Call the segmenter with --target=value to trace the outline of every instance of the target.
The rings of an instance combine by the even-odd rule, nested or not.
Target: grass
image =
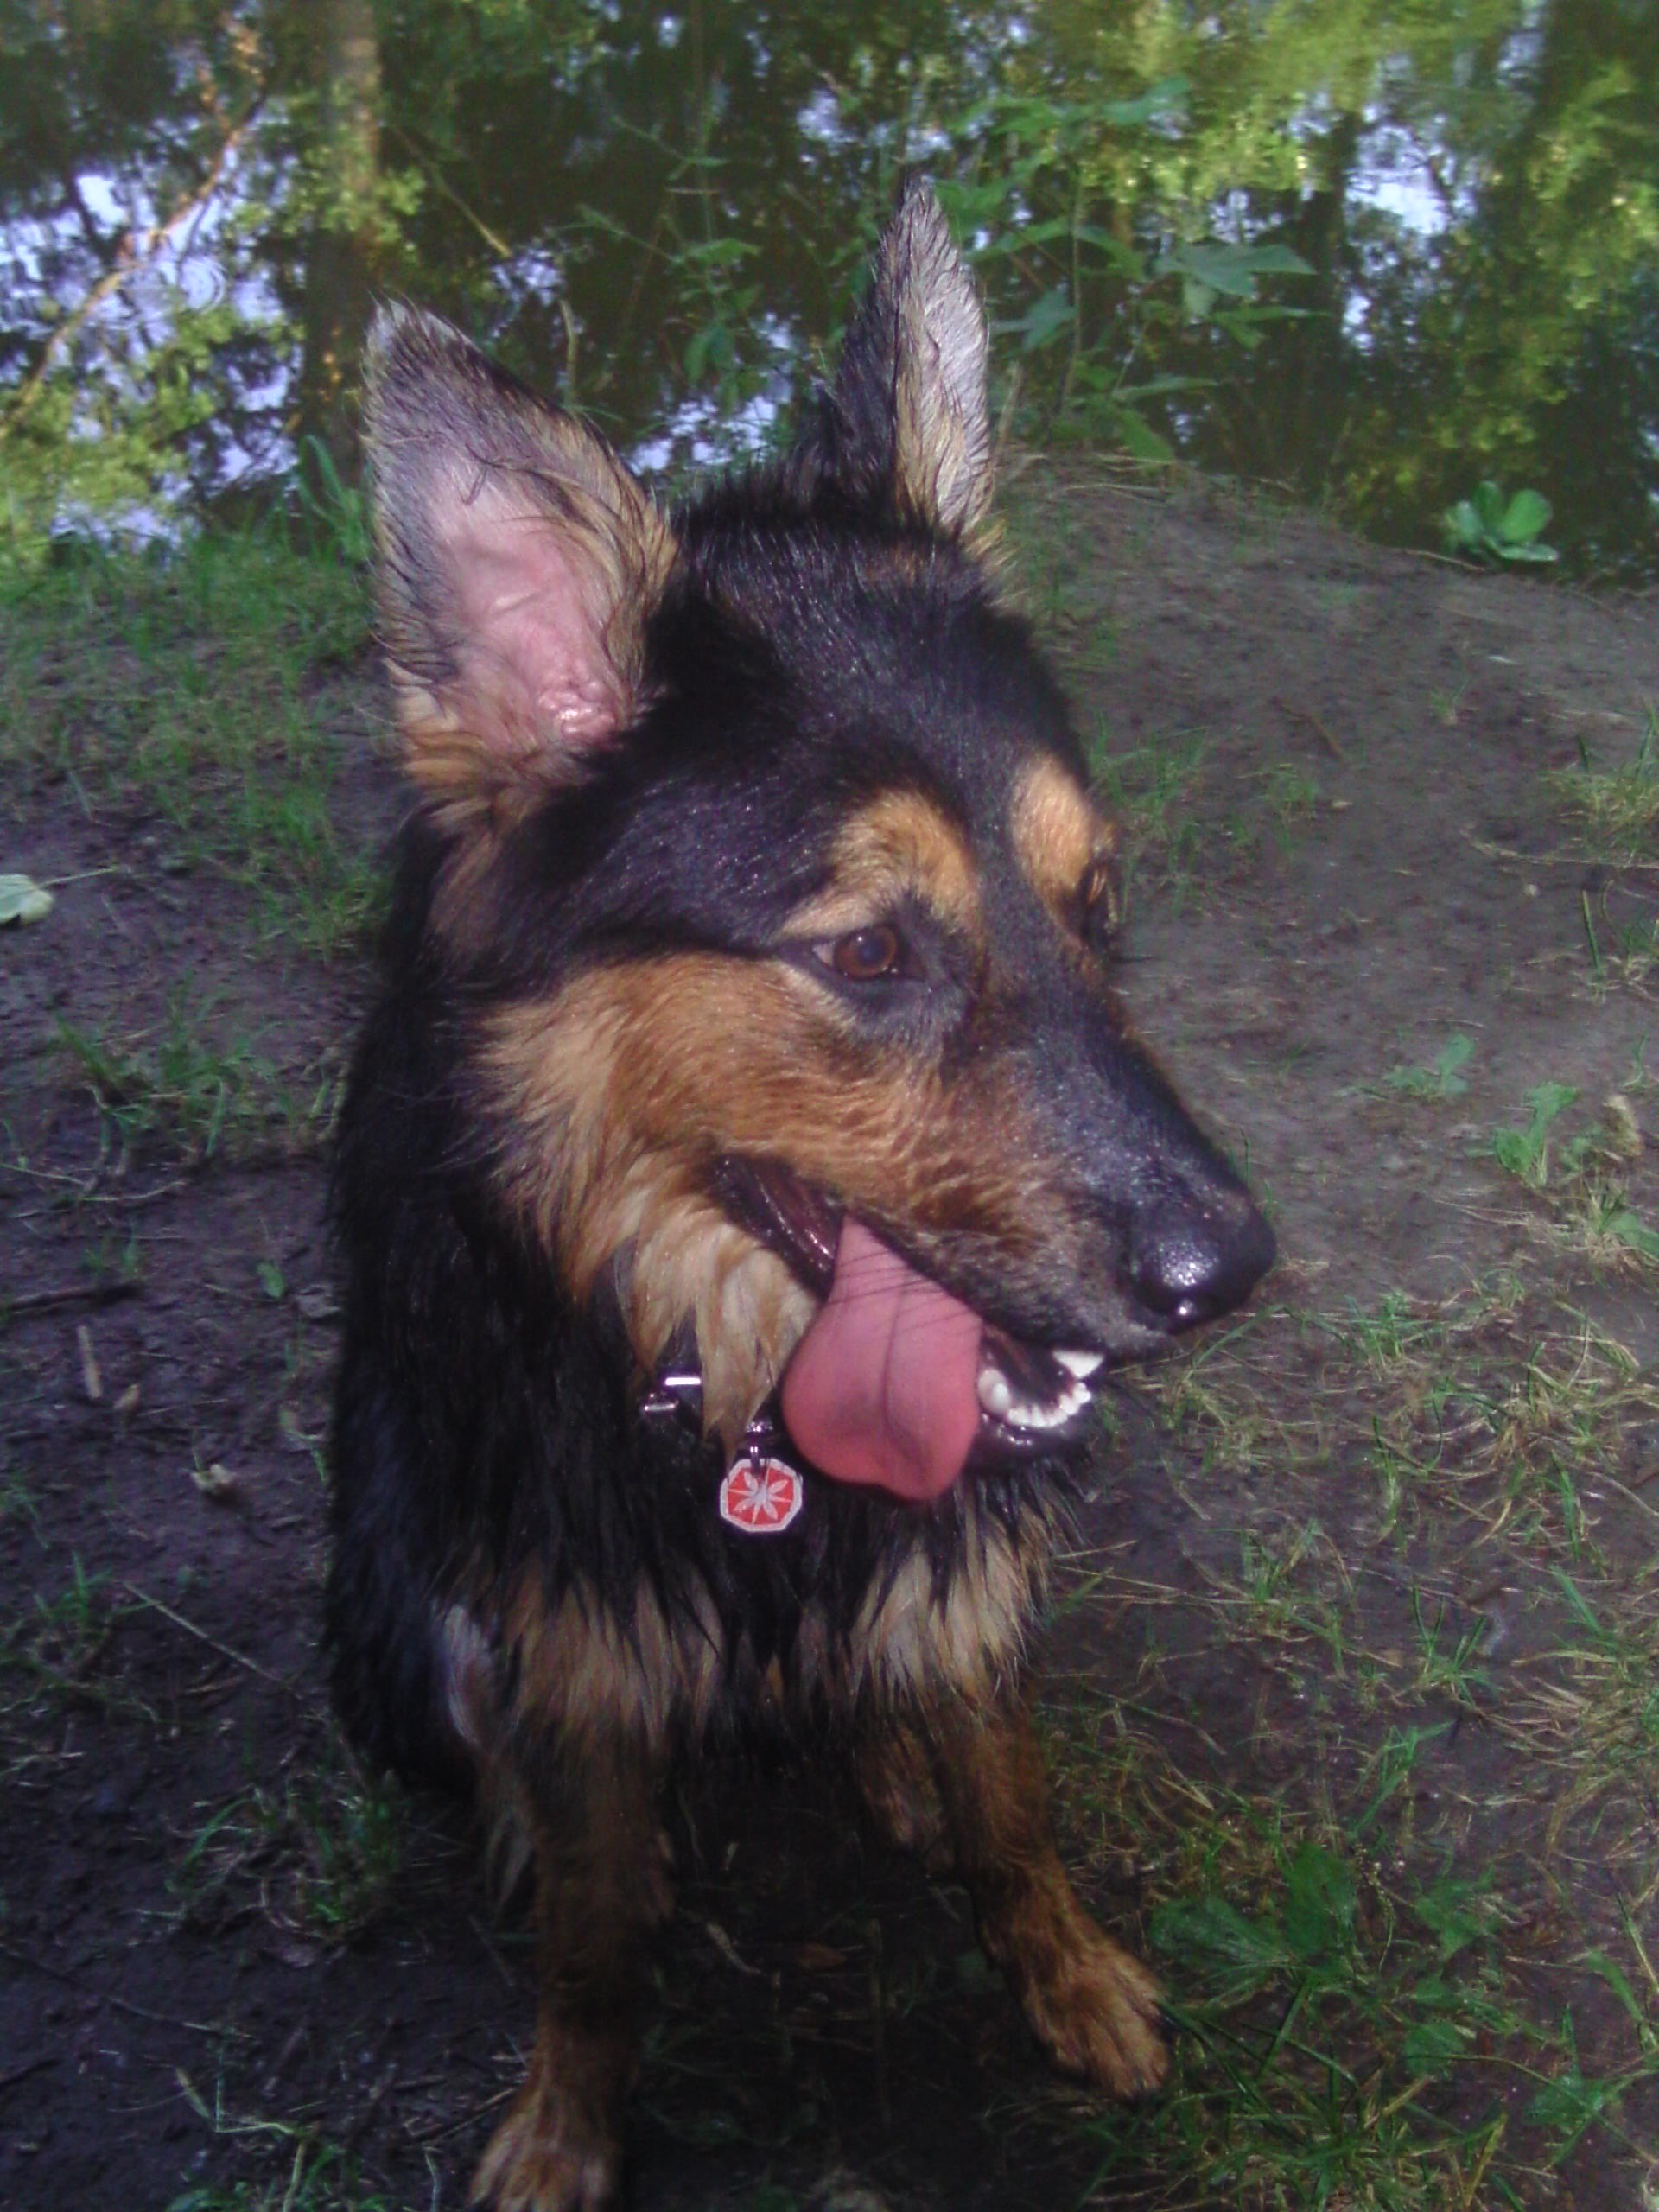
[[[1091,753],[1101,802],[1121,831],[1127,906],[1138,878],[1168,885],[1179,898],[1195,876],[1207,834],[1192,809],[1201,783],[1208,743],[1202,735],[1183,732],[1128,751],[1109,752],[1103,730]]]
[[[406,1799],[391,1786],[364,1780],[336,1750],[313,1764],[295,1764],[279,1783],[256,1783],[207,1813],[180,1858],[173,1882],[181,1916],[190,1927],[219,1932],[255,1915],[285,1933],[342,1943],[361,1934],[386,1911],[404,1859],[410,1816]]]
[[[242,1155],[271,1144],[291,1151],[320,1140],[331,1126],[337,1099],[337,1079],[327,1069],[315,1066],[297,1077],[283,1072],[245,1035],[219,1042],[211,1026],[214,1007],[211,997],[186,985],[171,994],[162,1025],[155,1035],[121,1038],[59,1020],[54,1032],[59,1056],[89,1093],[105,1125],[105,1142],[124,1154],[143,1140],[158,1137],[191,1165],[224,1151]]]
[[[180,2087],[188,2104],[214,2137],[243,2145],[268,2171],[260,2180],[245,2178],[188,2189],[171,2200],[166,2212],[414,2212],[409,2200],[365,2185],[359,2160],[345,2147],[327,2140],[315,2127],[237,2113],[226,2106],[221,2088],[216,2090],[211,2105],[188,2075],[181,2075]]]
[[[1642,732],[1632,758],[1609,769],[1592,766],[1588,752],[1581,747],[1580,766],[1551,773],[1545,781],[1582,820],[1586,843],[1605,864],[1614,866],[1652,860],[1659,850],[1659,709],[1650,703],[1645,707]]]
[[[1650,1916],[1659,1889],[1659,1646],[1653,1562],[1659,1382],[1621,1344],[1526,1280],[1505,1274],[1441,1302],[1400,1294],[1319,1315],[1269,1308],[1180,1367],[1149,1374],[1142,1386],[1188,1458],[1234,1476],[1232,1560],[1210,1535],[1199,1487],[1189,1567],[1179,1587],[1119,1583],[1105,1567],[1113,1650],[1141,1652],[1139,1669],[1108,1698],[1084,1675],[1050,1714],[1051,1747],[1071,1846],[1096,1881],[1119,1895],[1132,1872],[1147,1945],[1163,1964],[1184,2038],[1169,2095],[1129,2115],[1050,2101],[1098,2149],[1098,2202],[1398,2208],[1538,2203],[1584,2136],[1650,2162],[1642,2118],[1659,2094],[1659,1990]],[[1338,1494],[1351,1503],[1334,1535],[1308,1511]],[[1244,1710],[1205,1703],[1230,1681]]]
[[[345,771],[342,720],[354,745],[365,742],[361,704],[342,680],[368,645],[366,587],[356,569],[292,544],[274,524],[231,536],[202,535],[140,555],[75,547],[53,566],[0,579],[0,770],[15,798],[67,785],[79,808],[118,840],[121,866],[144,876],[168,907],[182,913],[181,883],[206,873],[242,890],[254,939],[332,957],[356,942],[376,903],[375,877],[366,859],[336,828],[333,805]]]
[[[1016,602],[1023,607],[1042,632],[1046,644],[1079,679],[1109,671],[1119,655],[1109,597],[1103,590],[1091,523],[1086,508],[1065,497],[1032,498],[1015,482],[1007,500],[1003,527],[1008,545],[1007,576]]]
[[[37,1735],[43,1720],[73,1706],[93,1708],[115,1718],[153,1723],[156,1716],[116,1663],[114,1646],[119,1624],[137,1609],[118,1599],[104,1574],[88,1571],[78,1552],[71,1558],[68,1577],[51,1597],[36,1591],[32,1602],[0,1614],[0,1737],[20,1745]],[[37,1541],[41,1541],[41,1520],[30,1500],[26,1515]]]
[[[1630,1590],[1605,1584],[1593,1601],[1583,1586],[1585,1580],[1558,1567],[1553,1572],[1565,1604],[1549,1668],[1527,1697],[1513,1725],[1521,1738],[1559,1771],[1563,1780],[1552,1815],[1558,1841],[1572,1829],[1586,1835],[1592,1813],[1613,1802],[1643,1819],[1659,1799],[1659,1618],[1649,1573]],[[1623,1832],[1617,1820],[1597,1829],[1617,1839]],[[1637,1851],[1634,1864],[1645,1869],[1645,1855]]]
[[[1264,798],[1281,850],[1291,850],[1297,835],[1305,829],[1319,808],[1323,796],[1318,779],[1296,761],[1281,760],[1261,771],[1260,779]]]
[[[1603,1271],[1648,1271],[1659,1265],[1659,1232],[1644,1216],[1632,1195],[1632,1185],[1643,1160],[1648,1143],[1629,1096],[1618,1091],[1605,1099],[1599,1122],[1562,1138],[1556,1126],[1580,1098],[1576,1088],[1556,1082],[1545,1082],[1527,1093],[1528,1118],[1523,1127],[1499,1127],[1491,1137],[1491,1152],[1499,1166],[1547,1206],[1550,1219],[1561,1238]]]
[[[1412,2208],[1515,2200],[1510,2188],[1560,2152],[1564,2130],[1539,2115],[1517,2159],[1508,2112],[1570,2076],[1574,2056],[1559,2022],[1539,2018],[1505,1942],[1513,1914],[1487,1871],[1431,1852],[1400,1857],[1389,1811],[1411,1778],[1417,1747],[1410,1743],[1351,1777],[1347,1808],[1313,1809],[1192,1776],[1156,1735],[1084,1700],[1050,1714],[1051,1755],[1076,1835],[1096,1830],[1103,1863],[1132,1862],[1150,1899],[1146,1940],[1168,1980],[1178,2037],[1176,2070],[1165,2096],[1128,2113],[1053,2092],[1040,2102],[1092,2145],[1098,2161],[1087,2201],[1181,2204],[1225,2201],[1251,2207],[1341,2205]]]

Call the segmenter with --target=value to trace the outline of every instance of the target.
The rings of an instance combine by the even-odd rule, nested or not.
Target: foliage
[[[1462,499],[1446,512],[1441,519],[1442,534],[1448,550],[1486,562],[1552,563],[1560,558],[1556,550],[1542,543],[1541,537],[1553,511],[1548,501],[1535,490],[1522,489],[1506,502],[1497,485],[1489,480],[1481,483],[1471,498]]]
[[[1311,266],[1288,246],[1207,237],[1166,246],[1137,238],[1133,223],[1115,222],[1116,149],[1158,126],[1178,124],[1188,88],[1185,79],[1172,76],[1138,98],[1061,100],[1052,96],[1003,95],[966,116],[955,130],[965,157],[940,194],[959,232],[974,240],[974,261],[994,302],[994,329],[1019,340],[1020,370],[1039,396],[1035,410],[1041,430],[1113,438],[1140,461],[1173,461],[1175,448],[1148,417],[1150,408],[1196,392],[1210,379],[1149,369],[1148,359],[1185,324],[1206,322],[1249,350],[1260,343],[1262,324],[1295,310],[1262,303],[1257,291],[1263,276],[1312,275]]]
[[[1659,468],[1659,138],[1651,0],[1458,0],[1273,8],[1095,10],[1062,0],[1014,28],[987,0],[921,0],[901,16],[779,0],[761,52],[742,0],[720,0],[688,22],[634,1],[531,0],[503,8],[457,0],[216,10],[205,0],[110,0],[64,38],[48,0],[17,0],[1,81],[0,537],[16,551],[66,526],[162,528],[179,505],[246,496],[294,475],[303,438],[317,438],[349,488],[355,351],[373,293],[411,293],[452,315],[538,384],[558,383],[657,467],[717,461],[772,439],[804,389],[904,167],[925,163],[944,189],[1000,324],[1000,417],[1039,436],[1085,436],[1293,486],[1392,534],[1419,538],[1478,474],[1503,467],[1548,486],[1562,550],[1579,565],[1645,563]],[[1493,558],[1541,557],[1519,517],[1472,541]]]
[[[1499,1165],[1533,1190],[1543,1190],[1548,1179],[1550,1130],[1560,1114],[1574,1103],[1579,1094],[1574,1087],[1547,1081],[1528,1093],[1529,1122],[1523,1129],[1507,1128],[1497,1130],[1492,1137],[1492,1152]]]
[[[1469,1086],[1463,1070],[1474,1053],[1473,1039],[1459,1032],[1452,1036],[1429,1066],[1397,1064],[1382,1078],[1384,1086],[1409,1097],[1448,1099],[1464,1094]]]

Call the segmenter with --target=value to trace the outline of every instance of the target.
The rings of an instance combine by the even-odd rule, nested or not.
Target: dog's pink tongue
[[[798,1446],[823,1472],[849,1484],[879,1486],[915,1503],[935,1499],[956,1482],[978,1430],[982,1321],[970,1309],[915,1271],[859,1223],[847,1216],[838,1242],[833,1284],[822,1311],[800,1343],[785,1375],[781,1403],[785,1425]]]

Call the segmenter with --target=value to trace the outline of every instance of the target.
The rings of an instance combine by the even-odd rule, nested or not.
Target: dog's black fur
[[[410,1774],[473,1785],[536,1861],[542,1935],[543,2024],[527,2087],[480,2169],[480,2193],[502,2207],[601,2205],[613,2190],[642,1939],[664,1906],[651,1804],[669,1765],[721,1726],[826,1730],[852,1753],[871,1808],[890,1832],[958,1866],[1038,2034],[1059,2058],[1128,2094],[1162,2075],[1153,1984],[1081,1914],[1053,1858],[1014,1678],[1069,1479],[1053,1429],[982,1421],[964,1465],[938,1466],[884,1410],[864,1424],[900,1476],[824,1475],[788,1432],[790,1360],[845,1283],[845,1223],[872,1230],[910,1292],[984,1321],[981,1354],[1051,1413],[1065,1383],[1052,1347],[1127,1357],[1237,1301],[1269,1260],[1272,1242],[1235,1178],[1130,1037],[1109,988],[1111,832],[1088,804],[1086,762],[1023,624],[1001,607],[982,554],[990,480],[982,318],[931,196],[918,186],[900,203],[834,388],[790,459],[664,518],[593,434],[533,401],[442,324],[397,313],[378,330],[369,413],[388,651],[421,804],[404,838],[378,1003],[360,1040],[340,1125],[334,1209],[346,1274],[327,1621],[340,1712],[365,1752]],[[802,1474],[799,1518],[778,1536],[741,1534],[720,1517],[721,1480],[753,1419]],[[702,1424],[649,1402],[664,1369],[702,1371]]]

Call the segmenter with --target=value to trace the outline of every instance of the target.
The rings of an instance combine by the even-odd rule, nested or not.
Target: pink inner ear
[[[461,672],[452,702],[483,742],[518,754],[544,745],[579,747],[601,741],[617,730],[629,712],[629,687],[607,651],[608,565],[555,517],[529,509],[488,483],[468,499],[458,494],[448,513],[437,518],[451,590],[452,645]]]

